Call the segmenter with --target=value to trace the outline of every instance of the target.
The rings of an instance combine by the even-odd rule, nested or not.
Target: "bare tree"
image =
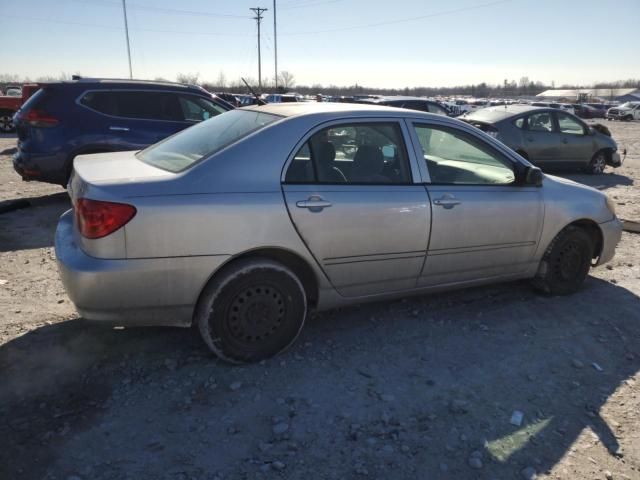
[[[190,73],[186,74],[182,73],[179,73],[176,77],[177,82],[187,84],[197,85],[200,73]]]
[[[294,87],[295,85],[295,77],[291,72],[285,71],[281,71],[279,74],[279,82],[281,86],[285,89],[289,89]]]
[[[227,83],[226,76],[223,71],[220,71],[220,72],[215,83],[216,83],[216,87],[223,89],[225,88]]]

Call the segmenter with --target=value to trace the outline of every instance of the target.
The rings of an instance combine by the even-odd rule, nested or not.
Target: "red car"
[[[41,87],[37,84],[25,84],[22,88],[22,96],[0,96],[0,133],[9,133],[14,131],[15,127],[13,123],[13,116],[27,99],[35,93]]]

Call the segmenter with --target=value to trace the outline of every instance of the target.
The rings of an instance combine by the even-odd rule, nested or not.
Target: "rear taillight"
[[[22,114],[19,119],[29,124],[30,126],[40,128],[49,128],[57,126],[59,124],[59,120],[53,116],[46,112],[40,109],[30,109]]]
[[[77,225],[80,232],[83,236],[89,239],[96,239],[104,237],[112,233],[122,227],[132,219],[136,213],[136,208],[130,205],[126,204],[94,200],[83,198],[79,198],[75,205],[75,213]]]

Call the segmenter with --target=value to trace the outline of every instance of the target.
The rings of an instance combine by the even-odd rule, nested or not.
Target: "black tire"
[[[597,151],[593,156],[587,168],[587,172],[593,175],[598,175],[603,173],[607,163],[606,155],[604,151]]]
[[[624,117],[624,120],[628,121],[632,121],[633,120],[633,116],[632,115],[628,115]]]
[[[7,113],[3,111],[0,115],[0,133],[11,133],[16,129],[13,123],[12,114]]]
[[[579,290],[588,274],[593,256],[594,246],[593,241],[589,233],[580,227],[568,226],[557,235],[551,243],[542,259],[538,274],[533,281],[534,287],[550,295],[568,295]]]
[[[304,287],[295,274],[284,265],[268,259],[254,258],[239,261],[221,274],[213,278],[203,292],[196,313],[195,321],[198,325],[202,338],[213,353],[223,360],[236,364],[256,362],[280,353],[295,341],[303,326],[307,315],[307,299]]]

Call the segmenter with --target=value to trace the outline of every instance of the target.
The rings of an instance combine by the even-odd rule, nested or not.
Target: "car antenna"
[[[252,94],[254,96],[258,103],[258,105],[265,105],[268,103],[267,102],[260,98],[250,85],[247,82],[242,76],[241,79]]]

